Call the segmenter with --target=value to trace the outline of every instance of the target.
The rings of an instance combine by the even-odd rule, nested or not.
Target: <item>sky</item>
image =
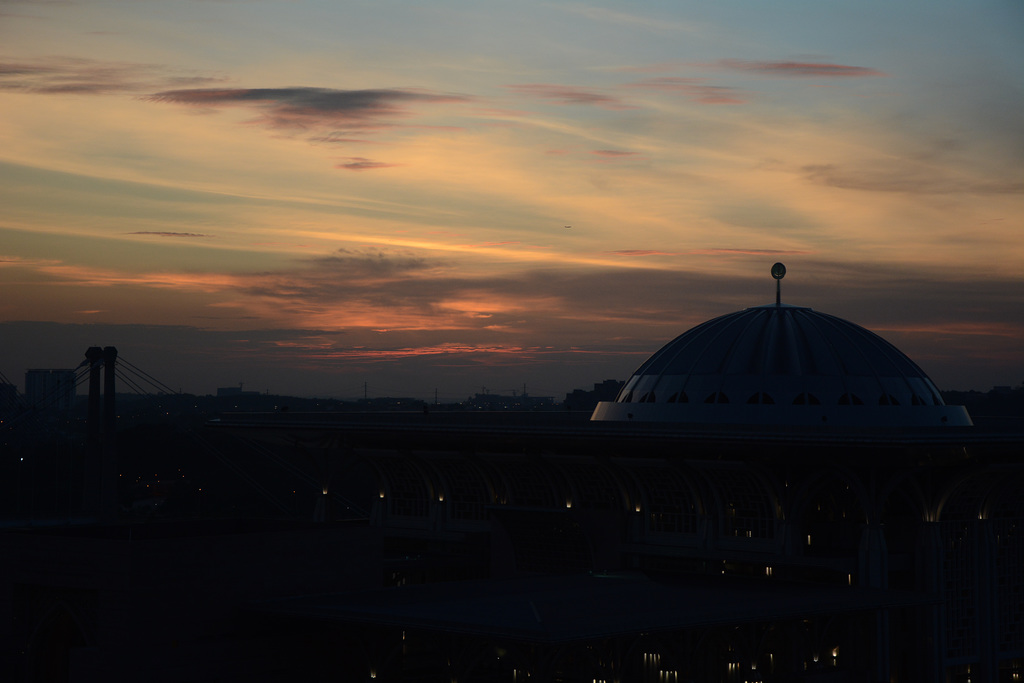
[[[779,1],[775,2],[456,0],[0,0],[0,373],[21,385],[25,368],[75,367],[88,346],[118,346],[120,356],[172,388],[203,395],[224,386],[299,396],[409,396],[449,401],[483,391],[555,396],[608,379],[622,380],[663,344],[707,318],[774,301],[773,262],[786,263],[782,301],[837,315],[883,335],[915,360],[942,389],[985,389],[1024,382],[1024,4],[1017,0]]]

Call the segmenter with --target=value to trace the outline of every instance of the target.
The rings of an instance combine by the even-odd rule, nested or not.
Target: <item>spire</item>
[[[771,275],[776,281],[777,286],[776,291],[776,306],[781,306],[781,280],[786,274],[786,266],[780,262],[776,262],[771,268]]]

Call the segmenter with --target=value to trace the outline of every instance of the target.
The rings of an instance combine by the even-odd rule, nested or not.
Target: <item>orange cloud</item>
[[[804,255],[814,253],[810,251],[798,250],[756,249],[728,248],[713,248],[709,249],[703,249],[691,250],[686,253],[696,255],[763,255],[768,256],[791,255]]]
[[[630,256],[650,256],[654,255],[663,256],[674,256],[680,254],[677,252],[671,252],[655,250],[631,249],[633,250],[619,250],[608,252],[609,253],[617,255]]]
[[[399,166],[399,164],[394,164],[374,161],[363,157],[347,157],[348,163],[337,164],[335,168],[354,171],[360,171],[373,170],[385,168],[389,168]]]

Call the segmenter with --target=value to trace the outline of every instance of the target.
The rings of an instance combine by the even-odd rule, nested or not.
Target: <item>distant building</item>
[[[68,369],[28,369],[25,376],[25,396],[27,405],[31,408],[37,410],[49,410],[66,411],[71,409],[76,395],[76,384],[75,371]]]
[[[530,395],[526,393],[508,396],[499,394],[479,393],[467,399],[467,405],[475,410],[498,411],[512,410],[516,411],[525,410],[546,410],[554,407],[554,398],[546,396],[542,397]]]
[[[566,394],[564,404],[568,410],[583,410],[592,411],[601,401],[614,401],[624,383],[618,380],[608,379],[601,383],[595,383],[593,391],[586,391],[582,389],[578,389]]]
[[[219,397],[253,396],[257,396],[261,393],[257,391],[244,391],[242,385],[237,386],[239,387],[224,387],[216,389],[216,395]]]

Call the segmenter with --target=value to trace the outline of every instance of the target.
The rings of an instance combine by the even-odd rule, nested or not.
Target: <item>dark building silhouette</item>
[[[928,376],[895,348],[861,327],[779,301],[709,321],[664,346],[592,414],[563,411],[224,414],[203,432],[224,464],[232,442],[240,476],[268,489],[300,465],[319,491],[307,511],[322,523],[210,520],[132,523],[126,510],[118,523],[9,531],[0,535],[0,551],[6,562],[0,594],[0,642],[11,670],[23,680],[637,681],[1016,681],[1024,660],[1024,432],[1019,421],[992,422],[945,403]]]
[[[578,389],[566,394],[564,404],[568,410],[583,410],[592,411],[600,401],[612,401],[616,398],[623,383],[617,380],[608,379],[601,383],[595,383],[593,390],[589,391]]]
[[[261,392],[255,391],[244,391],[243,385],[240,384],[238,387],[224,387],[216,389],[216,396],[221,397],[250,396],[259,396]]]

